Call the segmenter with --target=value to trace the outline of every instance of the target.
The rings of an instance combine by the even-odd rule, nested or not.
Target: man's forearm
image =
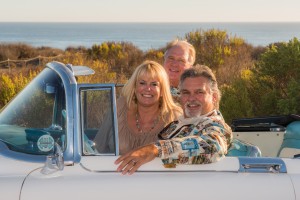
[[[164,164],[172,163],[177,164],[175,163],[182,164],[203,164],[215,162],[219,160],[220,158],[224,156],[227,151],[226,139],[215,135],[214,134],[212,138],[209,134],[204,136],[192,136],[181,138],[174,138],[170,140],[159,140],[161,153],[160,157]]]

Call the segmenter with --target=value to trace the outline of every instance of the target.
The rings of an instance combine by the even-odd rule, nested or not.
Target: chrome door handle
[[[285,165],[284,161],[280,158],[273,158],[265,157],[267,158],[261,157],[257,158],[251,157],[239,157],[239,166],[240,164],[239,172],[252,173],[287,173],[286,165]]]
[[[281,168],[281,164],[272,164],[266,163],[268,164],[264,163],[258,163],[256,164],[243,164],[241,165],[246,171],[250,169],[257,170],[257,172],[266,172],[279,173]]]

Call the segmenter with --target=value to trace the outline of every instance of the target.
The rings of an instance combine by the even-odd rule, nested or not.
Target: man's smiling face
[[[208,79],[204,77],[189,77],[184,80],[180,86],[180,97],[182,106],[184,110],[185,117],[195,117],[206,114],[215,109],[216,94],[212,92],[210,86],[211,88],[210,83]]]
[[[168,50],[166,54],[164,63],[164,67],[169,77],[170,83],[170,85],[174,87],[178,87],[180,77],[184,70],[190,68],[191,66],[191,64],[189,62],[189,55],[188,48],[186,47],[181,46],[177,45]]]

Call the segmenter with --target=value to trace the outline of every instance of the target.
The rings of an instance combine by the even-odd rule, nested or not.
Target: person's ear
[[[212,97],[212,99],[215,106],[216,103],[218,98],[218,94],[215,92],[213,92]]]

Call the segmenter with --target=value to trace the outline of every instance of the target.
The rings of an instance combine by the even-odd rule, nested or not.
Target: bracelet
[[[158,152],[158,157],[161,157],[162,155],[162,150],[161,145],[159,141],[158,141],[154,143],[153,143],[156,148],[157,148]]]

